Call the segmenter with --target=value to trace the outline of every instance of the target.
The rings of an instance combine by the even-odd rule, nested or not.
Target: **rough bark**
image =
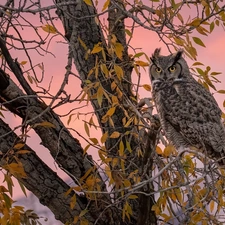
[[[26,188],[34,193],[39,199],[41,203],[49,208],[54,214],[57,220],[59,220],[65,223],[69,221],[72,222],[74,216],[79,215],[82,210],[86,208],[86,200],[84,197],[77,195],[77,203],[74,209],[70,209],[70,204],[71,198],[74,193],[70,193],[67,197],[65,194],[70,188],[63,180],[58,177],[56,173],[49,168],[36,154],[29,146],[25,145],[23,146],[23,150],[27,150],[30,152],[26,154],[17,154],[18,149],[14,149],[15,144],[20,143],[21,140],[1,118],[0,121],[0,147],[1,151],[0,160],[0,167],[6,168],[12,163],[17,163],[18,159],[22,164],[25,172],[27,176],[22,179],[15,171],[14,175]],[[89,214],[84,215],[90,222],[90,224],[93,224],[94,220]],[[15,157],[17,160],[16,162]]]

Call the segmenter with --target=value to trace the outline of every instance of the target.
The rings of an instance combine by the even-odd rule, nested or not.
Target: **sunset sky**
[[[52,78],[52,82],[50,91],[53,95],[57,92],[66,71],[65,68],[67,60],[67,46],[62,37],[56,35],[49,44],[48,51],[53,53],[55,57],[50,54],[44,54],[44,56],[40,56],[34,51],[30,52],[34,65],[43,62],[44,64],[45,75],[44,80],[39,86],[45,86],[46,90]],[[212,71],[219,72],[223,73],[217,77],[221,80],[221,84],[216,84],[217,90],[225,89],[225,59],[224,55],[225,51],[225,31],[221,28],[216,28],[213,33],[207,37],[194,33],[192,34],[199,37],[205,42],[206,48],[195,46],[198,52],[198,61],[210,66]],[[160,42],[158,36],[154,33],[139,27],[134,33],[131,45],[136,48],[140,48],[140,52],[142,51],[150,56],[156,48],[161,47],[161,53],[167,55],[168,51],[164,44]],[[58,173],[64,176],[62,172],[57,167],[49,154],[48,150],[40,145],[40,140],[32,130],[29,134],[33,138],[28,138],[27,142],[47,164]],[[74,98],[81,90],[79,80],[72,76],[66,89]],[[84,126],[82,121],[72,119],[69,126],[84,134]],[[70,111],[70,109],[81,106],[74,103],[70,105],[69,104],[56,110],[56,112],[62,115]],[[22,120],[21,119],[12,115],[6,115],[6,117],[10,123],[11,129]],[[18,59],[19,62],[27,60],[24,54],[19,51],[15,51],[11,50],[12,56]],[[150,84],[148,73],[147,71],[142,70],[141,79],[141,84]],[[34,33],[29,30],[23,30],[22,35],[25,39],[28,35],[30,40],[37,38]],[[30,14],[26,18],[36,26],[41,26],[38,18]],[[214,95],[223,111],[222,105],[225,98],[225,95],[219,94]],[[145,97],[150,97],[150,93],[141,88],[139,93],[143,99]],[[65,33],[59,20],[55,25],[60,32]],[[93,137],[100,137],[102,133],[92,130],[91,135]],[[88,109],[86,108],[79,110],[79,112],[83,112],[92,111],[92,109],[89,105]],[[80,141],[84,148],[86,145],[85,141],[81,139],[75,134],[73,135],[81,140]],[[20,192],[15,191],[14,193],[16,198],[22,195]],[[67,127],[68,115],[66,118],[62,117],[63,121]],[[39,27],[41,35],[48,35]],[[36,71],[40,77],[41,70],[37,67]],[[190,67],[194,62],[188,59],[187,60]],[[28,69],[29,65],[24,65],[24,70]],[[137,76],[134,72],[133,79],[136,80]],[[88,153],[92,154],[93,148]],[[35,83],[31,86],[35,88]],[[145,61],[144,56],[141,60]],[[9,75],[14,79],[12,74]],[[81,117],[81,119],[85,119],[85,117]],[[4,179],[0,177],[0,181]],[[75,68],[74,71],[76,73]]]

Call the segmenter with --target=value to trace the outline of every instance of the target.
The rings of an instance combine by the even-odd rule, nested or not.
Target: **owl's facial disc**
[[[152,64],[150,68],[150,76],[152,84],[162,82],[167,82],[165,81],[171,82],[181,80],[182,76],[181,71],[182,73],[182,69],[181,66],[179,62],[177,62],[173,64],[171,62],[170,66],[166,67],[168,66],[161,67],[155,64]]]

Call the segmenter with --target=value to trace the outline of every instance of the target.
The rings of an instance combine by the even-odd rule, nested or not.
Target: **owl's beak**
[[[163,78],[165,80],[167,80],[167,76],[165,72],[164,71]]]

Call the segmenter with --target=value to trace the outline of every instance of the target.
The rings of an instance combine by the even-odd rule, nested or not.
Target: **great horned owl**
[[[156,49],[151,58],[150,73],[150,78],[152,85],[152,94],[159,115],[162,128],[164,131],[168,140],[178,149],[184,147],[189,147],[193,146],[204,151],[207,156],[216,160],[221,164],[225,165],[225,133],[224,126],[221,120],[221,111],[217,103],[211,93],[194,79],[190,73],[188,66],[182,55],[182,51],[166,56],[160,56],[160,49]]]

